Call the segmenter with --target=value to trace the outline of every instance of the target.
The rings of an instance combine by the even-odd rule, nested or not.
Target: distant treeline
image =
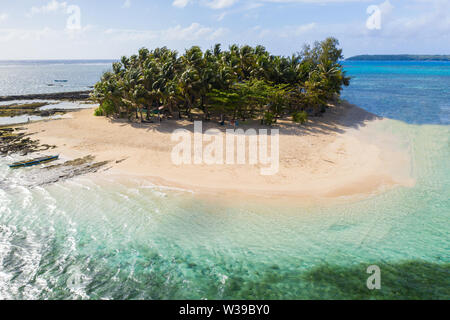
[[[349,61],[450,61],[450,55],[356,55],[345,60]]]
[[[156,114],[185,116],[192,120],[194,115],[201,115],[207,120],[214,118],[235,120],[259,119],[268,126],[284,116],[292,116],[293,121],[303,123],[310,114],[315,115],[325,111],[327,102],[337,98],[343,86],[349,84],[350,79],[346,76],[342,66],[339,62],[343,57],[338,41],[332,37],[311,46],[305,46],[302,52],[288,57],[272,55],[262,45],[257,47],[232,45],[224,51],[219,44],[204,52],[197,46],[187,49],[183,55],[166,47],[150,50],[143,48],[135,55],[124,57],[113,65],[112,71],[106,72],[95,86],[91,97],[101,104],[95,115],[122,117],[130,119],[134,116],[142,121],[147,121]]]

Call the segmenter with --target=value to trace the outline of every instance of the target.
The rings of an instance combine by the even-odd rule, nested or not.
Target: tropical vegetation
[[[301,52],[287,57],[270,54],[263,46],[233,45],[227,50],[222,50],[220,43],[203,52],[198,45],[186,50],[180,57],[178,52],[164,47],[151,50],[142,47],[136,55],[124,57],[118,62],[113,63],[112,70],[104,73],[101,79],[94,87],[91,97],[101,105],[94,113],[99,116],[113,116],[146,122],[155,116],[185,117],[191,120],[199,116],[206,120],[214,119],[218,121],[233,120],[259,119],[262,123],[270,125],[283,117],[292,117],[293,122],[302,123],[307,121],[308,116],[315,116],[325,111],[328,102],[338,97],[344,85],[349,85],[350,79],[346,76],[340,61],[343,57],[338,40],[334,38],[328,38],[311,46],[305,45]]]

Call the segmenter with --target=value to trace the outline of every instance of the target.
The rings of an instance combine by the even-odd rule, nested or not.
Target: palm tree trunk
[[[140,121],[143,122],[143,110],[142,106],[139,108],[140,112]]]
[[[190,121],[192,121],[192,117],[191,110],[192,108],[190,103],[188,104],[187,115]]]
[[[191,97],[188,98],[188,103],[186,104],[188,104],[187,108],[188,106],[187,111],[187,115],[190,121],[192,121],[192,113],[191,115],[192,104]]]
[[[204,95],[201,95],[200,102],[200,109],[205,112],[205,106],[206,108],[204,101]]]
[[[167,103],[167,107],[170,113],[170,116],[173,117],[173,106],[172,101],[170,101]]]
[[[148,102],[147,107],[146,120],[149,121],[150,117],[149,119],[150,110],[152,106],[153,102],[153,100],[149,100],[149,104]]]
[[[209,114],[209,110],[205,104],[204,107],[204,111],[205,117],[205,121],[209,121],[210,118]]]

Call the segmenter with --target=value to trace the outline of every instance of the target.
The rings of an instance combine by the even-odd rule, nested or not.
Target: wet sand
[[[404,150],[399,149],[394,138],[378,129],[383,121],[392,121],[380,118],[353,105],[344,102],[339,105],[330,107],[323,117],[316,117],[309,120],[307,124],[301,126],[288,121],[282,121],[271,128],[280,130],[279,159],[279,171],[274,175],[261,175],[260,169],[267,165],[225,165],[190,164],[174,165],[171,159],[172,150],[177,143],[171,140],[172,131],[181,128],[193,131],[193,124],[185,120],[172,120],[149,124],[130,123],[126,121],[93,116],[93,108],[68,114],[70,118],[46,122],[38,122],[27,125],[28,131],[36,133],[35,137],[42,143],[59,146],[55,151],[68,159],[92,155],[99,161],[112,160],[112,168],[108,171],[96,174],[116,176],[134,176],[146,179],[155,184],[192,190],[198,193],[242,196],[255,195],[261,197],[329,198],[376,193],[397,185],[410,186],[414,185],[414,180],[409,176],[410,161],[409,154]],[[210,128],[227,129],[215,123],[203,122],[203,131]],[[244,129],[251,128],[264,128],[255,121],[239,127]]]

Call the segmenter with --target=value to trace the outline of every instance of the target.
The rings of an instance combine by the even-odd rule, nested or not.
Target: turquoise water
[[[66,109],[78,109],[91,108],[97,105],[93,104],[90,104],[82,102],[58,101],[54,100],[46,100],[37,99],[33,100],[18,100],[6,101],[0,102],[0,106],[4,105],[23,104],[33,103],[37,102],[44,103],[49,103],[39,108],[39,110]],[[42,116],[25,114],[23,115],[7,117],[0,117],[0,125],[11,125],[27,123],[29,121],[36,121],[52,119],[58,119],[63,117],[62,115]]]
[[[449,236],[450,172],[448,161],[450,155],[449,126],[439,120],[424,124],[414,124],[403,112],[396,112],[393,120],[378,122],[379,130],[389,132],[403,142],[411,154],[412,174],[417,182],[413,188],[399,187],[370,197],[337,199],[324,204],[300,203],[295,205],[258,203],[250,200],[231,205],[219,199],[206,200],[190,192],[156,187],[143,180],[111,180],[88,176],[50,185],[28,187],[43,177],[37,168],[11,171],[5,166],[12,158],[0,158],[0,298],[53,299],[346,299],[420,298],[450,299],[450,240]],[[371,291],[366,288],[367,268],[370,264],[381,267],[381,291]],[[365,83],[380,83],[356,67],[351,71],[359,77],[345,93],[349,99]],[[368,107],[382,109],[368,89],[363,94]],[[435,96],[430,96],[428,112],[434,113]],[[400,94],[391,96],[399,105],[406,102]],[[393,90],[388,80],[392,75],[388,72],[385,77],[386,90]],[[408,82],[409,71],[405,71],[404,81]]]
[[[345,61],[344,66],[348,73],[352,77],[351,86],[343,91],[343,98],[378,115],[393,119],[397,119],[412,124],[450,124],[450,62],[400,62],[378,61],[367,62],[357,61]]]

